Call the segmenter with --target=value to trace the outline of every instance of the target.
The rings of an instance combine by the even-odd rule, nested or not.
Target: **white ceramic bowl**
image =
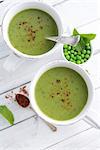
[[[35,75],[35,78],[34,76],[32,83],[31,81],[30,92],[30,101],[33,108],[40,117],[49,122],[57,125],[66,125],[71,124],[77,121],[78,121],[84,117],[88,110],[93,99],[94,94],[94,90],[92,82],[89,76],[82,68],[77,65],[70,63],[66,63],[66,61],[61,60],[57,60],[55,61],[54,61],[50,63],[49,63],[41,68]],[[49,117],[41,111],[39,107],[36,102],[35,95],[35,87],[38,80],[43,73],[52,68],[56,68],[54,67],[65,67],[70,68],[74,70],[80,74],[83,78],[85,81],[88,88],[88,97],[87,102],[80,114],[76,116],[76,117],[69,120],[63,121],[61,121],[55,120]],[[44,88],[46,88],[45,86]]]
[[[39,58],[46,55],[50,54],[56,50],[59,46],[58,42],[56,45],[55,43],[55,45],[51,50],[43,54],[39,55],[33,55],[35,56],[24,54],[22,53],[15,48],[14,48],[9,39],[8,32],[8,30],[9,24],[12,18],[18,13],[26,9],[30,9],[31,8],[35,9],[39,9],[47,13],[52,16],[52,17],[55,21],[57,25],[58,29],[58,35],[61,35],[63,31],[62,26],[61,20],[58,14],[55,9],[51,6],[45,3],[41,2],[37,2],[33,1],[35,2],[21,2],[12,6],[13,7],[9,8],[4,17],[2,24],[2,29],[3,37],[8,46],[12,49],[11,50],[19,56],[29,58]]]

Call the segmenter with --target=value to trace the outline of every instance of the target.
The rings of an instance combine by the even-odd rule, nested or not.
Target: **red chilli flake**
[[[25,107],[29,106],[30,102],[28,98],[28,97],[25,96],[21,94],[16,94],[16,98],[15,96],[17,102],[18,102],[19,105],[25,108]]]
[[[19,93],[24,94],[28,96],[29,96],[28,90],[26,88],[28,87],[24,86],[20,88]]]

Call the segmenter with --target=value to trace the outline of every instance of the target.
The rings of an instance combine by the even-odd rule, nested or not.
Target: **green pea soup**
[[[53,48],[55,44],[55,42],[47,40],[46,41],[46,37],[53,36],[59,35],[58,34],[58,30],[57,25],[53,18],[47,13],[38,9],[27,9],[20,12],[13,17],[9,25],[8,31],[9,39],[14,48],[16,48],[16,49],[24,54],[31,55],[39,55],[43,54],[47,52]]]
[[[86,84],[83,78],[75,71],[69,68],[63,67],[55,67],[57,68],[53,68],[47,71],[43,74],[41,76],[37,82],[36,84],[35,91],[35,96],[36,102],[41,111],[46,115],[51,118],[55,120],[62,121],[71,119],[77,116],[83,109],[87,102],[88,96],[88,89]]]

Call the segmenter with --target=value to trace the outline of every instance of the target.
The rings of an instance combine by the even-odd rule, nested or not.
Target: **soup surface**
[[[15,48],[19,51],[25,54],[30,55],[38,55],[43,54],[47,52],[53,48],[55,44],[55,42],[47,40],[46,41],[46,37],[58,35],[58,29],[56,24],[54,20],[50,15],[43,11],[36,9],[29,9],[22,11],[14,16],[9,25],[9,27],[8,32],[10,41],[14,48]]]
[[[64,67],[58,67],[51,69],[46,72],[41,76],[37,82],[35,89],[35,94],[36,102],[42,112],[51,118],[56,119],[54,120],[59,120],[61,121],[70,119],[75,117],[81,112],[85,105],[87,101],[88,95],[88,91],[87,86],[83,78],[75,71],[71,69]]]

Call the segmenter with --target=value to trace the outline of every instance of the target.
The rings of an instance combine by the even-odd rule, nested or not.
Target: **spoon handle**
[[[53,132],[55,132],[57,131],[57,127],[50,123],[46,121],[40,117],[36,114],[36,115],[34,116],[36,120],[38,117],[50,128]],[[32,110],[33,110],[33,109],[32,108]]]
[[[56,132],[57,131],[57,127],[50,123],[42,119],[50,129],[54,132]]]
[[[56,36],[46,37],[46,39],[57,42],[57,43],[68,44],[73,46],[77,44],[79,42],[80,38],[80,36],[78,35],[76,36],[72,36],[68,37],[64,36]]]

